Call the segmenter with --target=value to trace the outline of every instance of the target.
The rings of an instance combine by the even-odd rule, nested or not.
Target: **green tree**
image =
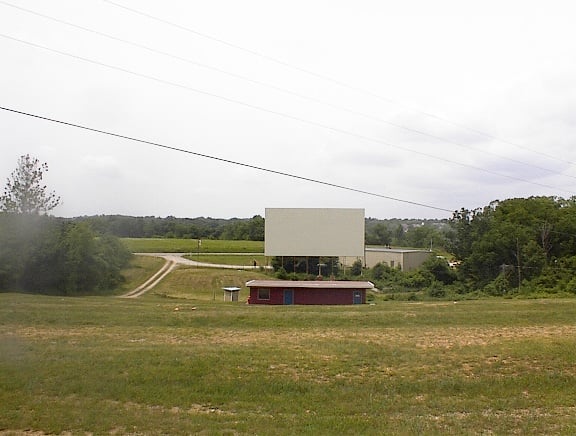
[[[100,271],[104,269],[96,255],[97,251],[96,243],[94,235],[88,226],[84,223],[74,224],[69,226],[64,233],[64,237],[62,241],[64,273],[62,277],[62,287],[65,292],[70,293],[78,292],[83,289],[88,290],[92,290],[96,288],[98,284],[98,278]]]
[[[353,276],[358,276],[362,275],[363,267],[363,263],[361,259],[357,259],[352,265],[350,269],[350,274]]]
[[[404,228],[400,223],[396,228],[393,233],[393,238],[394,244],[401,246],[405,245],[404,244],[405,238],[405,232]]]
[[[565,200],[555,197],[532,197],[495,201],[485,208],[472,211],[462,210],[455,213],[451,222],[452,230],[450,244],[451,250],[462,262],[459,272],[462,279],[476,289],[483,288],[498,296],[505,288],[509,293],[521,286],[524,281],[529,281],[541,290],[547,283],[555,287],[555,282],[566,282],[549,266],[552,262],[561,266],[563,259],[574,256],[576,252],[576,203],[573,199]]]
[[[91,293],[111,290],[122,278],[120,271],[127,263],[131,256],[127,249],[116,238],[109,236],[98,236],[86,222],[77,222],[49,216],[46,213],[59,204],[60,198],[53,193],[46,193],[46,186],[41,185],[43,172],[47,171],[47,164],[40,164],[38,160],[26,155],[20,158],[18,167],[11,176],[0,201],[0,290],[17,290],[53,294]]]
[[[370,275],[372,279],[381,281],[385,281],[389,283],[393,282],[398,279],[398,278],[402,273],[401,269],[391,267],[385,263],[380,262],[375,265],[370,270]]]
[[[424,225],[425,226],[420,226],[411,228],[406,232],[405,239],[405,244],[408,246],[420,248],[428,248],[432,245],[434,247],[443,247],[445,244],[444,236],[439,231],[432,227]]]
[[[450,267],[448,263],[444,258],[436,256],[431,256],[423,263],[422,268],[432,274],[435,280],[442,283],[447,285],[455,282],[457,278],[455,273]]]
[[[264,232],[265,228],[264,223],[264,218],[259,215],[256,215],[249,220],[241,219],[232,219],[230,223],[227,224],[221,235],[221,239],[236,240],[264,241]]]
[[[8,180],[3,194],[0,198],[0,210],[13,213],[34,214],[47,213],[60,204],[60,198],[53,192],[47,192],[46,186],[42,184],[43,174],[48,171],[48,165],[26,154],[20,157],[18,161],[18,166],[11,176]]]
[[[248,239],[252,241],[264,241],[265,233],[265,220],[261,215],[256,215],[248,222]]]
[[[367,232],[366,239],[366,244],[377,245],[381,245],[383,246],[390,245],[392,241],[392,233],[388,227],[385,223],[377,223]]]
[[[12,253],[22,253],[19,263],[11,269],[11,279],[9,283],[12,287],[26,291],[60,295],[90,294],[107,292],[114,288],[123,280],[121,270],[129,261],[131,254],[117,238],[110,235],[98,236],[92,231],[87,223],[75,223],[43,216],[37,217],[42,223],[36,225],[33,239],[19,236]]]
[[[455,255],[457,259],[463,260],[472,254],[473,249],[472,247],[475,242],[479,240],[488,229],[488,224],[490,220],[492,210],[490,206],[483,209],[468,210],[464,208],[458,211],[454,212],[453,216],[450,221],[450,225],[452,229],[451,238],[448,244],[449,251]]]
[[[54,220],[45,216],[0,212],[0,289],[22,288],[23,279],[30,268],[30,262],[41,256],[42,252],[39,247],[47,244],[45,235],[49,232]]]

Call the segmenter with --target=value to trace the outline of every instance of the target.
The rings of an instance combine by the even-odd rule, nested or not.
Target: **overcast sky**
[[[52,214],[62,216],[109,214],[226,218],[264,215],[265,207],[363,207],[370,218],[450,218],[452,209],[483,207],[493,200],[538,195],[576,196],[576,8],[571,1],[385,1],[294,0],[289,1],[225,0],[201,1],[85,0],[0,0],[0,106],[143,140],[178,149],[354,189],[347,190],[160,147],[113,137],[0,110],[0,183],[4,186],[21,155],[28,153],[50,166],[44,182],[64,200]]]

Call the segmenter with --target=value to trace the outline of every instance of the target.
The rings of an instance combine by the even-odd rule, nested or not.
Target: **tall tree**
[[[374,225],[370,230],[366,232],[366,243],[368,244],[379,245],[383,246],[390,245],[392,241],[392,233],[386,224],[381,222]]]
[[[472,211],[462,210],[455,213],[451,223],[453,228],[451,248],[456,257],[463,261],[459,271],[462,278],[476,288],[481,288],[496,280],[491,286],[492,292],[496,289],[512,289],[519,288],[523,282],[533,281],[539,286],[552,288],[558,280],[563,280],[557,269],[569,263],[567,259],[574,257],[576,253],[576,208],[574,202],[552,197],[532,197],[528,198],[517,198],[493,202],[485,208]],[[539,277],[544,273],[546,277]]]
[[[27,154],[20,157],[18,161],[18,167],[11,175],[4,190],[4,194],[0,198],[0,211],[28,214],[45,214],[60,204],[60,197],[53,192],[47,192],[47,187],[42,184],[43,174],[48,171],[48,167],[47,163],[43,163]]]

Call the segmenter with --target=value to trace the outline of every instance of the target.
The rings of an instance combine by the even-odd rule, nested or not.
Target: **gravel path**
[[[184,265],[208,268],[230,269],[241,270],[249,270],[260,269],[260,266],[232,265],[226,265],[200,262],[187,259],[183,257],[187,253],[135,253],[136,255],[158,257],[165,259],[166,261],[162,268],[158,271],[144,283],[137,288],[121,296],[123,298],[137,298],[153,288],[165,277],[179,265]]]

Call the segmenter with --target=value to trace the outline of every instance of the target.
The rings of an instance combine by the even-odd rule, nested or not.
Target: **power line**
[[[333,183],[281,171],[215,156],[189,150],[160,143],[137,138],[117,133],[47,117],[6,107],[0,106],[0,109],[9,112],[62,125],[105,135],[131,141],[149,145],[160,148],[188,154],[203,158],[208,159],[261,171],[330,187],[362,194],[394,201],[440,211],[452,213],[453,210],[443,208],[413,201],[401,199],[360,189]]]
[[[571,178],[576,180],[576,176],[560,173],[555,170],[503,156],[487,150],[479,150],[457,141],[455,141],[432,134],[419,129],[396,123],[368,114],[289,90],[285,88],[257,80],[238,74],[216,67],[195,61],[191,59],[118,37],[73,23],[0,0],[0,4],[61,24],[90,33],[143,50],[159,55],[170,58],[225,75],[279,92],[335,109],[398,128],[408,132],[429,137],[436,140],[458,146],[468,151],[472,151],[483,154],[491,155],[507,161],[533,168],[564,177]],[[118,6],[116,3],[108,2],[113,4]],[[239,47],[233,45],[234,49]]]
[[[576,166],[576,162],[563,159],[495,136],[477,129],[458,123],[433,113],[414,108],[390,98],[382,96],[364,88],[352,85],[329,76],[312,71],[287,62],[277,58],[230,42],[173,22],[160,18],[137,9],[126,6],[111,0],[102,0],[105,2],[116,7],[195,35],[264,59],[282,66],[337,85],[344,88],[363,94],[382,101],[402,107],[408,110],[449,124],[455,127],[472,132],[488,139],[496,141],[557,161],[568,164],[572,166]]]
[[[131,70],[91,59],[81,56],[10,36],[0,33],[0,37],[21,43],[30,46],[41,49],[78,60],[135,76],[167,85],[190,91],[255,110],[271,114],[306,124],[351,137],[401,150],[440,161],[483,172],[512,180],[518,181],[550,189],[561,191],[575,195],[575,192],[513,176],[496,172],[491,170],[460,162],[404,147],[379,139],[309,120],[282,112],[270,109],[203,90]]]

